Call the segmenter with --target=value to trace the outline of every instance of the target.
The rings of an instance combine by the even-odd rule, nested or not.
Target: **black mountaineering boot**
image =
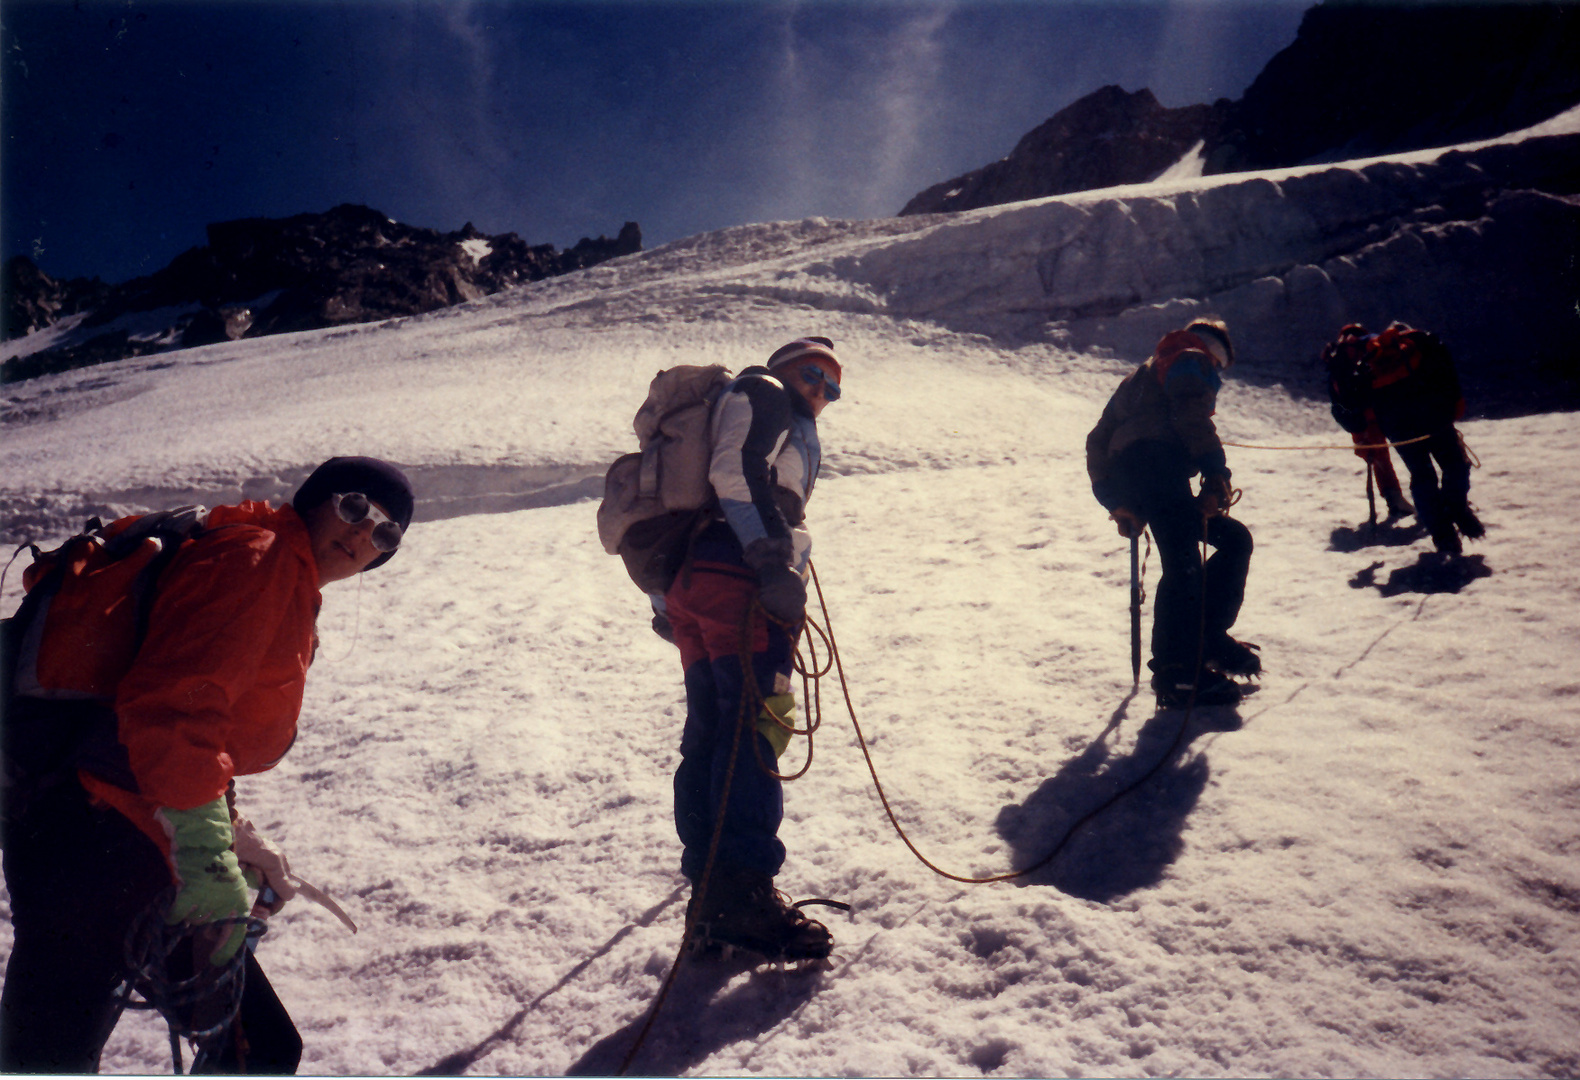
[[[692,947],[705,952],[725,945],[754,953],[770,961],[824,960],[832,952],[832,936],[823,924],[804,915],[774,888],[772,876],[762,872],[722,866],[716,867],[707,886],[691,940]]]
[[[1209,647],[1205,665],[1226,675],[1247,677],[1260,675],[1262,667],[1258,653],[1260,649],[1258,645],[1238,641],[1225,634]]]
[[[1390,488],[1382,491],[1390,519],[1414,516],[1416,510],[1399,488]]]
[[[1461,535],[1467,539],[1476,540],[1482,538],[1485,534],[1485,528],[1468,504],[1461,504],[1452,511],[1453,521]]]
[[[1183,666],[1169,666],[1152,675],[1151,683],[1159,708],[1184,709],[1193,706],[1217,706],[1237,704],[1243,696],[1239,686],[1223,674],[1204,668],[1194,681],[1188,668]]]
[[[1463,548],[1461,540],[1454,523],[1446,517],[1442,517],[1432,523],[1429,530],[1431,538],[1438,553],[1450,555],[1458,555],[1462,553]]]

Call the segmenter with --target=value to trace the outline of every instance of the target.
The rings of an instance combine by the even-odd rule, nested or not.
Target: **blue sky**
[[[344,201],[370,205],[405,223],[451,231],[465,224],[562,247],[637,220],[647,246],[746,221],[891,215],[920,189],[1003,156],[1028,129],[1102,84],[1149,88],[1168,106],[1239,96],[1269,58],[1292,41],[1308,0],[1038,0],[917,3],[609,0],[568,3],[447,0],[4,0],[0,7],[0,198],[4,255],[27,254],[51,275],[120,281],[160,269],[182,250],[205,243],[203,226],[214,221],[321,211]]]

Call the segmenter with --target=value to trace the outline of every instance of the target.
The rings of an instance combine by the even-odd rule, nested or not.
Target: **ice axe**
[[[1375,471],[1373,463],[1368,457],[1366,462],[1367,468],[1367,486],[1366,490],[1369,510],[1368,528],[1374,532],[1377,527],[1377,510],[1375,496],[1374,475]]]
[[[1132,535],[1130,539],[1130,610],[1131,656],[1134,686],[1139,687],[1141,660],[1141,587],[1139,565],[1139,535]]]

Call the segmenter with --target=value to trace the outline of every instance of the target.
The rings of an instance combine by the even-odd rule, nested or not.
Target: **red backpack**
[[[16,614],[6,621],[8,695],[61,700],[93,698],[108,701],[135,658],[146,632],[158,578],[183,544],[203,531],[204,507],[192,505],[174,510],[119,519],[107,525],[91,520],[85,530],[52,551],[34,551],[35,562],[23,572],[26,595]]]
[[[1427,363],[1430,334],[1395,324],[1376,335],[1368,351],[1371,373],[1371,384],[1374,389],[1381,389],[1417,375]]]
[[[1465,406],[1453,359],[1446,345],[1434,334],[1396,322],[1373,338],[1368,353],[1372,391],[1385,391],[1394,399],[1409,398],[1450,421],[1463,417]]]
[[[3,761],[3,813],[9,820],[45,791],[86,769],[114,784],[136,791],[137,785],[119,738],[113,702],[117,686],[136,658],[146,635],[160,577],[183,544],[203,533],[204,507],[191,506],[169,511],[120,519],[106,526],[94,518],[81,533],[47,553],[29,544],[35,561],[24,573],[25,597],[14,615],[0,623],[0,677],[4,678],[0,733],[0,757]]]

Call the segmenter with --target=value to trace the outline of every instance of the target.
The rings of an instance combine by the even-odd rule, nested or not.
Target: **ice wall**
[[[1160,334],[1194,313],[1211,310],[1228,319],[1240,343],[1244,374],[1313,389],[1320,346],[1347,320],[1379,328],[1396,319],[1437,330],[1454,348],[1481,411],[1497,413],[1575,402],[1580,289],[1580,135],[1561,135],[1444,154],[1434,160],[1396,160],[1263,174],[1228,182],[1146,186],[1060,197],[928,219],[928,227],[806,268],[806,274],[839,278],[886,313],[1009,335],[1050,334],[1074,347],[1143,358]]]

